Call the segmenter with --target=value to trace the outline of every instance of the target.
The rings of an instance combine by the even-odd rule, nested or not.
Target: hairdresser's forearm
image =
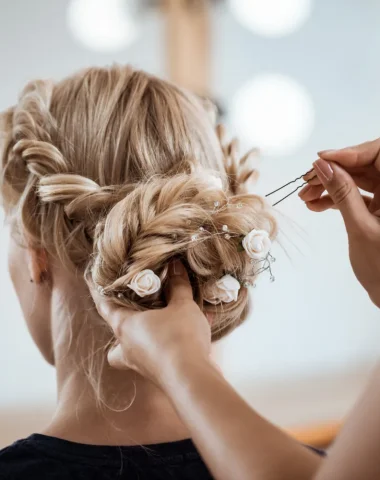
[[[316,476],[314,480],[378,480],[380,477],[380,463],[378,454],[380,442],[380,411],[379,407],[380,399],[380,367],[375,372],[366,390],[348,418],[342,430],[331,449],[328,457],[325,461],[321,469]]]
[[[230,480],[234,478],[241,480],[277,480],[281,479],[292,480],[311,479],[321,462],[321,458],[298,443],[258,415],[232,388],[209,361],[186,361],[180,360],[168,362],[165,368],[162,382],[164,389],[171,399],[178,413],[191,432],[192,438],[216,480]]]

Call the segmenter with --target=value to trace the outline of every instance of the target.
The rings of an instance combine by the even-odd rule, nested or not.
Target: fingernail
[[[323,182],[328,182],[332,181],[334,173],[332,168],[330,164],[324,160],[320,159],[318,159],[313,165],[315,169],[317,175],[319,179]]]
[[[174,260],[171,265],[170,270],[171,275],[175,276],[179,276],[183,274],[184,272],[184,268],[183,263],[178,260]]]
[[[328,149],[330,150],[326,150],[318,152],[318,155],[328,159],[329,158],[334,156],[337,150],[333,149]]]
[[[298,194],[300,197],[307,193],[311,188],[311,185],[307,185],[303,188],[302,188]]]

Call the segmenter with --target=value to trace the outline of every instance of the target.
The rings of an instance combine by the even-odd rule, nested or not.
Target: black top
[[[116,479],[141,480],[167,480],[171,479],[186,480],[194,479],[208,480],[212,478],[190,439],[176,442],[145,446],[98,446],[81,444],[39,434],[34,434],[27,438],[16,442],[10,446],[0,451],[0,480],[112,480]]]
[[[39,434],[34,434],[27,438],[16,442],[10,446],[0,451],[0,480],[113,480],[118,479],[135,480],[213,480],[191,440],[185,440],[176,442],[145,446],[98,446],[81,444]]]

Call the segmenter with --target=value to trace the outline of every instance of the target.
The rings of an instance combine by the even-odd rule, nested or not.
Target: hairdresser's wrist
[[[198,376],[199,372],[200,372],[210,369],[217,371],[215,365],[208,356],[194,352],[175,351],[168,355],[164,355],[159,365],[159,372],[157,375],[157,381],[161,388],[169,395],[176,389],[179,383],[182,387],[190,386]]]

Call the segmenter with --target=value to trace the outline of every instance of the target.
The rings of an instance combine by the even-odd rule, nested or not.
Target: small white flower
[[[268,233],[264,230],[258,230],[254,229],[248,234],[243,238],[242,245],[249,257],[253,259],[260,259],[265,258],[268,254],[271,248],[271,241]]]
[[[213,176],[215,175],[211,175],[207,178],[209,178],[209,184],[213,187],[217,188],[218,189],[222,189],[223,187],[223,183],[221,178],[219,177]]]
[[[232,276],[227,274],[215,282],[210,282],[205,286],[204,293],[204,298],[206,301],[215,305],[222,302],[229,303],[237,300],[240,288],[240,284],[237,279]]]
[[[138,295],[141,297],[144,297],[155,293],[160,290],[161,286],[161,280],[153,271],[149,269],[145,269],[134,276],[130,284],[126,285],[131,289]]]

